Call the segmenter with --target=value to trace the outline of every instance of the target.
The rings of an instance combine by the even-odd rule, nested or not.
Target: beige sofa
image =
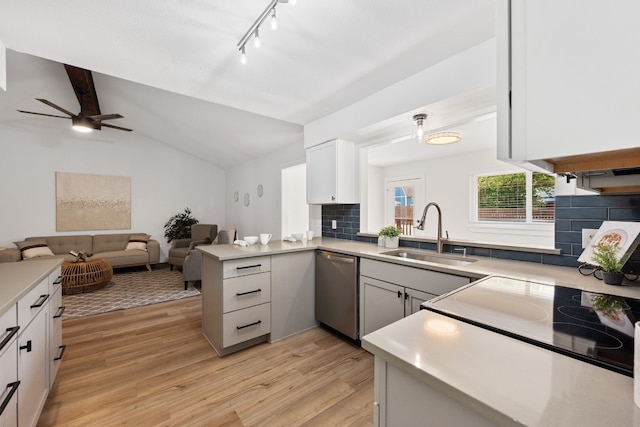
[[[60,258],[71,262],[75,257],[68,252],[73,251],[78,252],[82,251],[86,254],[92,254],[91,258],[100,258],[109,262],[114,268],[123,267],[140,266],[144,265],[150,271],[152,265],[159,264],[160,248],[159,243],[143,233],[120,233],[116,234],[82,235],[59,236],[27,237],[24,242],[16,242],[17,247],[23,250],[13,248],[0,250],[0,262],[12,262],[25,260]],[[28,247],[35,243],[41,245],[37,252],[48,253],[46,246],[54,254],[27,258],[31,253],[26,252]]]

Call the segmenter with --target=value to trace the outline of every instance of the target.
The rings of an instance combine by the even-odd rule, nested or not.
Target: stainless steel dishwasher
[[[358,258],[351,256],[324,251],[317,251],[315,269],[315,316],[317,321],[333,329],[354,340],[358,340]]]

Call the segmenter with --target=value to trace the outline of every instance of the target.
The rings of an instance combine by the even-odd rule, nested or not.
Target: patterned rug
[[[184,283],[182,279],[182,273],[176,270],[171,271],[167,268],[160,268],[152,271],[142,270],[116,270],[110,283],[103,288],[92,292],[72,295],[63,295],[62,299],[65,310],[62,317],[64,319],[74,318],[157,303],[185,298],[200,295],[199,291],[190,283],[188,289],[184,291]]]

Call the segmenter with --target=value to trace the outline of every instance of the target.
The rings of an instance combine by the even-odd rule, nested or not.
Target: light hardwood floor
[[[320,328],[313,329],[273,344],[262,344],[220,359],[201,335],[201,297],[186,299],[76,319],[64,320],[63,325],[63,342],[67,347],[56,381],[37,426],[302,426],[371,426],[373,414],[373,356],[358,347],[348,343]]]

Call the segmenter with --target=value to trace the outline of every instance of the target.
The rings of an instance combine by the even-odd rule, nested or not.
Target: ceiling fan
[[[68,76],[77,98],[80,105],[80,112],[75,114],[45,99],[39,98],[35,98],[39,101],[67,115],[65,116],[41,113],[21,110],[17,110],[18,112],[57,118],[71,119],[72,123],[72,128],[81,132],[90,132],[93,130],[99,130],[103,127],[111,128],[126,131],[133,131],[130,129],[105,123],[102,121],[123,118],[121,114],[101,114],[91,72],[92,71],[64,64]]]

